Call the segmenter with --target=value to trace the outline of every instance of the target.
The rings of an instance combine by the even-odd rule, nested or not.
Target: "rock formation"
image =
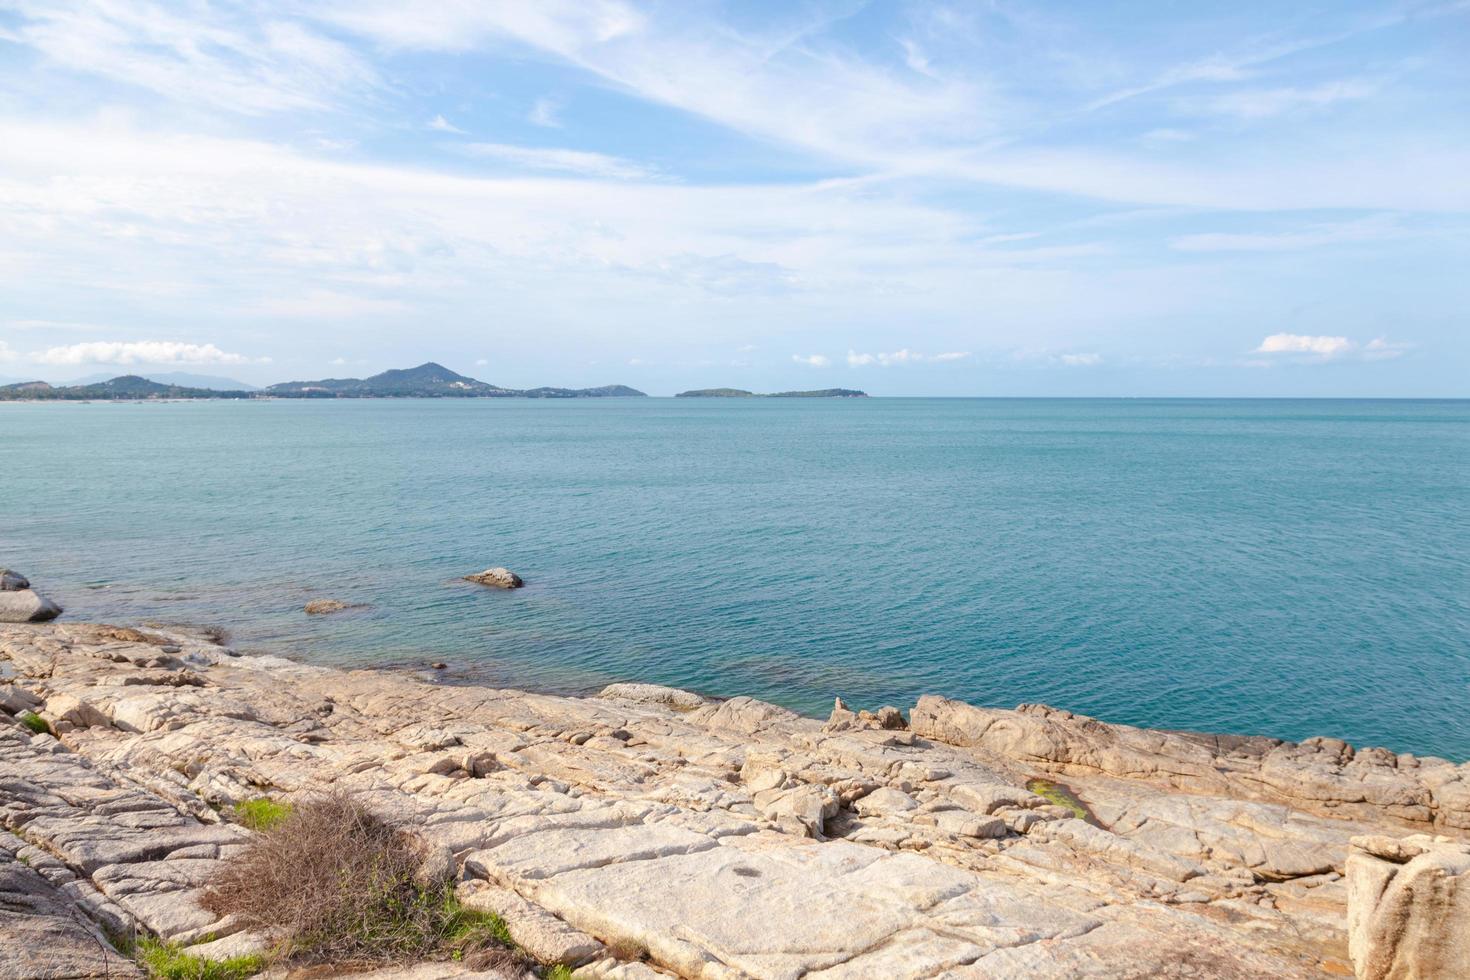
[[[1404,839],[1382,836],[1353,837],[1347,861],[1349,947],[1360,980],[1430,980],[1470,976],[1470,842],[1415,834]]]
[[[505,567],[491,567],[482,572],[464,576],[464,580],[489,587],[504,589],[514,589],[522,587],[525,583],[519,576]]]
[[[59,605],[33,591],[27,578],[9,569],[0,568],[0,623],[44,622],[57,618],[63,611]]]
[[[616,685],[589,699],[427,683],[399,672],[337,671],[270,657],[241,657],[199,635],[66,623],[0,626],[0,836],[0,892],[37,911],[24,927],[70,964],[66,977],[102,976],[99,933],[133,925],[208,956],[260,942],[199,906],[200,889],[251,833],[229,821],[230,804],[266,795],[286,800],[330,786],[351,791],[382,815],[452,853],[463,901],[502,914],[519,944],[544,959],[579,964],[579,977],[835,978],[1128,977],[1295,978],[1346,974],[1355,965],[1363,977],[1462,977],[1470,767],[1315,740],[1301,744],[1141,730],[1034,706],[999,712],[926,697],[910,713],[837,711],[829,726],[747,697],[718,701],[654,685]],[[18,722],[34,711],[52,733]],[[416,977],[455,975],[442,965]]]

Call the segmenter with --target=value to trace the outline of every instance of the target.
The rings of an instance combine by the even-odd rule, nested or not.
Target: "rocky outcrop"
[[[1416,834],[1403,839],[1381,836],[1352,838],[1347,864],[1349,948],[1359,980],[1465,980],[1470,977],[1470,843]]]
[[[335,671],[268,657],[243,657],[193,634],[75,624],[0,626],[0,824],[38,857],[31,862],[86,921],[128,923],[198,949],[236,932],[198,904],[199,889],[249,834],[227,821],[231,804],[263,795],[288,799],[328,786],[349,790],[395,824],[418,833],[454,862],[464,902],[498,912],[523,947],[579,967],[585,977],[857,978],[864,977],[1313,977],[1350,971],[1348,911],[1359,850],[1353,839],[1396,837],[1432,824],[1446,841],[1463,841],[1468,812],[1451,790],[1470,770],[1430,759],[1389,767],[1375,751],[1144,731],[1040,708],[996,712],[926,697],[910,714],[838,708],[828,725],[748,697],[719,701],[652,685],[615,685],[588,699],[425,683],[401,672]],[[1423,885],[1451,866],[1449,857],[1425,870],[1418,854],[1390,863],[1394,882],[1370,901],[1351,900],[1368,942],[1352,941],[1364,964],[1388,947],[1425,964],[1458,913]],[[1303,787],[1289,794],[1260,775],[1275,752],[1303,768]],[[39,733],[9,718],[36,711],[56,735]],[[1374,784],[1356,799],[1322,793],[1353,781]],[[1376,781],[1388,767],[1407,783],[1398,797]],[[1401,801],[1427,792],[1427,819]]]
[[[1390,821],[1402,827],[1470,831],[1470,768],[1436,758],[1396,754],[1377,748],[1358,750],[1339,740],[1319,737],[1297,744],[1269,738],[1158,731],[1113,724],[1040,705],[1023,705],[1012,711],[979,708],[943,697],[924,696],[913,710],[913,730],[928,737],[996,754],[1052,772],[1113,776],[1186,791],[1279,802],[1316,814]]]
[[[515,589],[520,588],[525,584],[520,576],[504,567],[491,567],[482,572],[464,576],[464,580],[489,587],[504,589]]]
[[[0,568],[0,623],[21,623],[49,621],[58,617],[64,611],[59,605],[33,591],[26,577],[7,568]]]

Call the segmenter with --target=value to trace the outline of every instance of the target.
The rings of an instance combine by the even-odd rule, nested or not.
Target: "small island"
[[[545,387],[522,390],[499,387],[459,374],[431,361],[414,368],[389,370],[365,379],[350,378],[284,382],[258,390],[223,390],[161,383],[132,374],[93,384],[58,386],[39,381],[0,386],[0,401],[59,400],[63,401],[291,398],[563,398],[646,397],[645,393],[622,384],[580,389]]]
[[[731,388],[712,388],[692,390],[679,393],[674,397],[685,398],[864,398],[869,397],[865,392],[853,389],[837,388],[802,391],[791,391],[771,393],[756,393],[746,390]]]

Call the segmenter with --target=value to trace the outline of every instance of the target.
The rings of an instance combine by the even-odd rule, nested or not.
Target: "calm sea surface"
[[[824,715],[834,695],[870,708],[935,691],[989,706],[1038,701],[1137,725],[1302,737],[1321,733],[1400,750],[1470,760],[1470,402],[1069,400],[618,401],[391,401],[0,405],[0,564],[21,569],[77,619],[225,624],[239,647],[340,665],[451,663],[450,679],[576,691],[634,678],[727,695],[746,693]],[[519,571],[529,586],[509,594],[458,583],[457,576],[500,563]],[[372,604],[367,612],[307,618],[301,604],[322,595]]]

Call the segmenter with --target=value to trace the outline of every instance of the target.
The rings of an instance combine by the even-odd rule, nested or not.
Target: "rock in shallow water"
[[[492,567],[482,572],[464,576],[464,580],[490,587],[505,589],[514,589],[522,587],[524,583],[520,576],[504,567]]]
[[[0,591],[0,622],[14,623],[43,622],[54,619],[64,611],[59,605],[29,589]]]
[[[0,591],[17,591],[29,589],[29,581],[19,573],[7,568],[0,567]]]
[[[312,615],[324,615],[356,608],[362,608],[361,604],[349,603],[334,599],[316,599],[306,603],[303,608],[305,613]]]

